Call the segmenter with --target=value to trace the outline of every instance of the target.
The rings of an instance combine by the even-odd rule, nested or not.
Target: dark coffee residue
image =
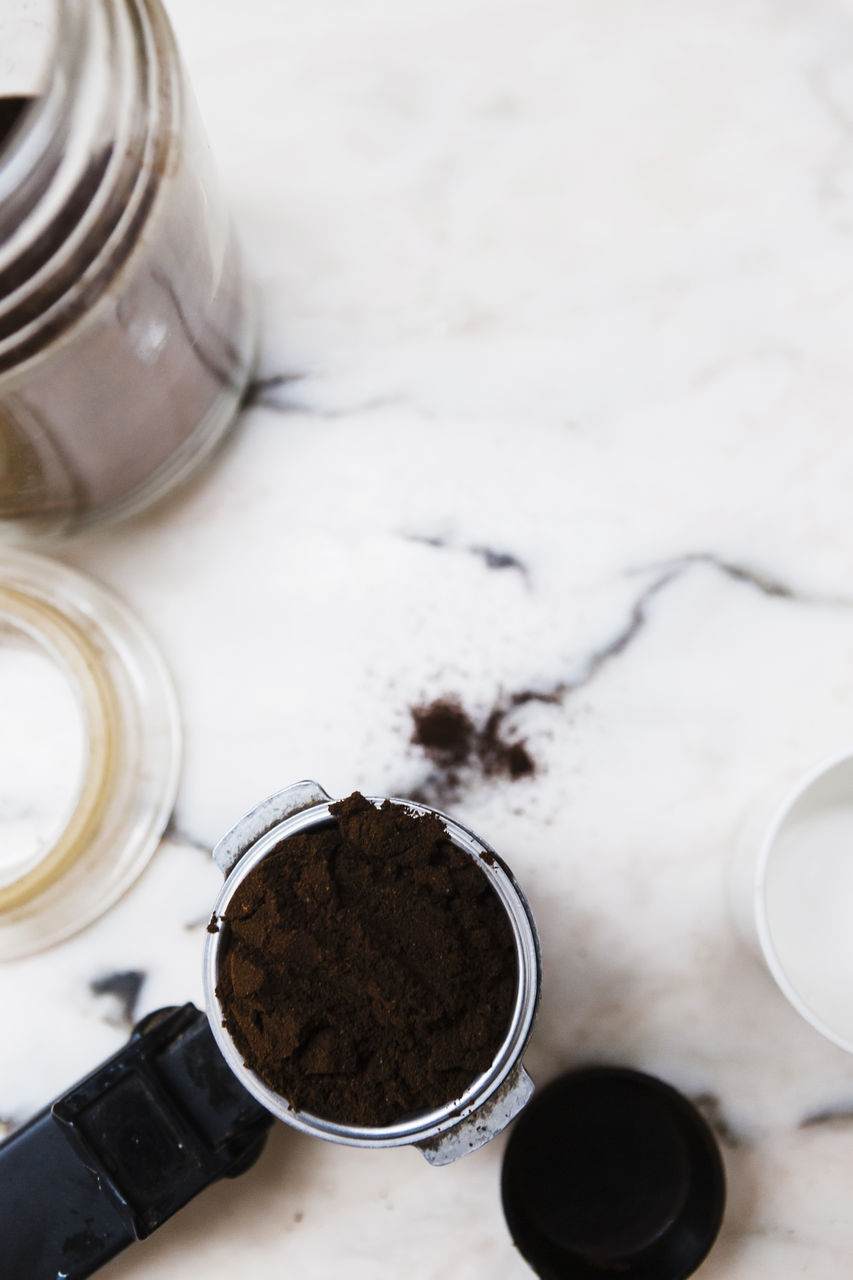
[[[423,789],[431,794],[440,793],[443,799],[452,798],[459,793],[466,783],[481,778],[504,778],[514,781],[536,774],[536,764],[524,740],[507,738],[505,730],[506,718],[518,703],[494,707],[479,726],[455,696],[445,696],[427,704],[411,708],[413,727],[411,742],[422,749],[435,768],[435,774],[428,779]]]
[[[449,840],[442,821],[432,815],[419,815],[387,800],[379,809],[357,793],[331,807],[334,822],[289,838],[256,867],[236,891],[226,911],[217,990],[229,1032],[248,1065],[294,1108],[349,1125],[382,1126],[453,1102],[490,1066],[509,1028],[517,982],[516,952],[506,913],[479,864]]]

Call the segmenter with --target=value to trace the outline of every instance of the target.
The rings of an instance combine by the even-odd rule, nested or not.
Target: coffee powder
[[[413,724],[412,743],[422,748],[435,765],[447,773],[457,768],[477,766],[484,777],[504,776],[514,780],[535,774],[536,766],[524,742],[505,739],[503,730],[504,722],[512,707],[494,707],[480,729],[455,696],[448,696],[411,709]]]
[[[449,840],[441,820],[386,801],[379,809],[357,793],[331,807],[334,822],[285,840],[239,886],[225,912],[217,990],[226,1027],[248,1066],[296,1109],[352,1126],[383,1126],[455,1100],[490,1065],[509,1027],[518,976],[512,933],[502,905],[478,864]]]

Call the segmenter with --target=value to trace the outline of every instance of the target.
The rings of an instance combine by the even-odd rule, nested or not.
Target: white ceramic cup
[[[743,931],[758,947],[774,979],[793,1007],[820,1033],[847,1052],[853,1053],[853,754],[845,753],[815,767],[788,790],[768,824],[764,815],[763,833],[756,838],[754,821],[744,834],[734,868],[734,906]]]

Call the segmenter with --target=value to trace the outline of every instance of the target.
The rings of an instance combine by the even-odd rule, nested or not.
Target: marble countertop
[[[741,831],[803,770],[853,743],[853,0],[646,0],[407,0],[171,1],[173,15],[260,297],[263,342],[252,405],[211,468],[151,514],[63,546],[61,557],[116,589],[154,633],[177,682],[186,734],[185,767],[171,833],[135,889],[86,933],[43,955],[0,968],[6,1049],[0,1061],[0,1115],[16,1123],[120,1046],[133,1019],[161,1005],[201,998],[202,932],[220,880],[207,851],[263,795],[306,776],[333,793],[418,794],[439,803],[497,847],[524,885],[539,924],[545,959],[544,1001],[525,1064],[537,1083],[590,1060],[632,1065],[659,1075],[701,1103],[722,1144],[729,1186],[728,1214],[702,1280],[836,1280],[853,1266],[853,1062],[800,1021],[738,935],[727,895],[727,868]],[[260,1163],[241,1180],[214,1188],[103,1272],[105,1280],[224,1280],[235,1273],[326,1280],[522,1280],[531,1274],[511,1244],[498,1202],[501,1139],[447,1169],[431,1169],[415,1150],[363,1152],[312,1140],[278,1126]],[[524,742],[536,772],[513,780],[471,764],[449,780],[412,743],[412,707],[452,694],[480,725],[496,710],[505,739]]]

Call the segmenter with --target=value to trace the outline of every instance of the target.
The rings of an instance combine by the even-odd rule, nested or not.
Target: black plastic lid
[[[547,1280],[592,1280],[609,1274],[627,1280],[684,1280],[697,1269],[711,1248],[721,1224],[725,1200],[725,1180],[720,1152],[710,1129],[695,1107],[670,1086],[648,1075],[628,1069],[597,1067],[578,1070],[559,1078],[535,1097],[515,1124],[504,1157],[502,1184],[503,1209],[515,1244],[533,1269]]]

